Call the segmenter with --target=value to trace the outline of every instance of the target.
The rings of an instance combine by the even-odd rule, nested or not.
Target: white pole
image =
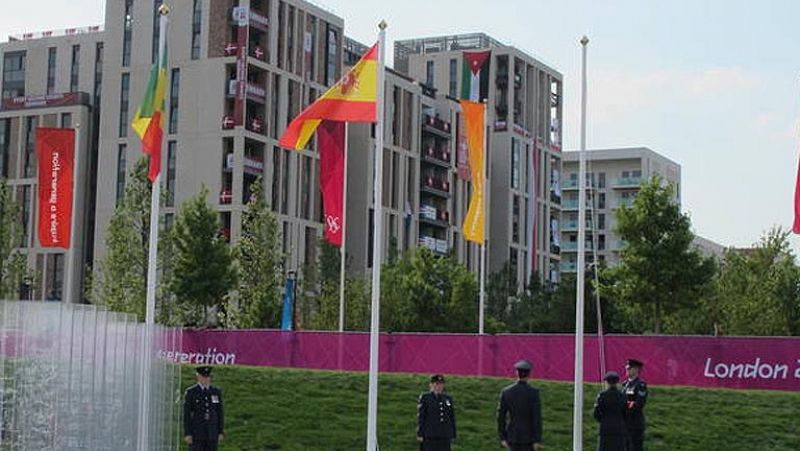
[[[380,285],[382,254],[383,231],[382,222],[382,183],[384,140],[384,123],[385,31],[387,25],[383,20],[379,25],[379,51],[377,85],[377,119],[375,137],[374,192],[373,203],[374,216],[373,241],[372,276],[372,292],[370,338],[369,390],[368,395],[367,451],[378,451],[377,430],[378,372],[379,355]]]
[[[489,220],[487,213],[487,198],[486,200],[488,178],[487,176],[488,164],[487,160],[488,152],[488,134],[487,130],[488,118],[488,110],[485,98],[483,104],[484,108],[483,123],[483,131],[484,135],[483,146],[483,154],[484,158],[483,171],[482,200],[483,220],[484,234],[480,249],[480,281],[479,304],[479,334],[484,334],[485,328],[485,293],[486,271],[486,248],[488,240],[487,227]]]
[[[155,320],[155,299],[158,237],[159,229],[160,183],[161,177],[159,169],[159,174],[151,185],[151,207],[146,298],[146,311],[142,353],[143,351],[142,367],[140,375],[140,386],[141,390],[140,403],[139,433],[138,450],[143,451],[149,450],[150,432],[150,405],[151,381],[149,375],[152,362],[151,346]],[[169,8],[165,3],[159,8],[160,20],[158,64],[162,64],[166,49],[166,42]]]
[[[346,236],[347,230],[346,226],[347,208],[348,158],[348,153],[349,125],[345,121],[343,154],[344,162],[343,179],[342,221],[341,225],[342,231],[342,238],[340,252],[341,256],[340,267],[339,306],[339,332],[344,332],[345,322],[345,294],[346,272]]]
[[[573,451],[582,451],[583,380],[584,323],[584,289],[585,267],[585,246],[586,186],[586,93],[587,81],[586,68],[588,39],[585,35],[581,40],[582,50],[581,113],[581,129],[579,162],[578,237],[577,281],[576,290],[575,355],[573,428]]]
[[[83,193],[82,184],[84,181],[85,171],[81,170],[82,159],[80,145],[81,125],[78,121],[74,126],[74,158],[73,181],[73,206],[71,214],[70,246],[68,252],[67,263],[65,266],[68,270],[66,277],[65,285],[62,298],[65,302],[72,303],[80,302],[80,294],[75,298],[74,292],[75,288],[76,271],[79,267],[76,260],[77,254],[76,250],[80,244],[77,239],[78,235],[78,201],[83,198]],[[77,120],[81,120],[78,116]]]

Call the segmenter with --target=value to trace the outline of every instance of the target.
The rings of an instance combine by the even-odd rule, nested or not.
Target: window
[[[427,85],[432,87],[434,82],[434,61],[430,60],[426,62],[426,83]]]
[[[152,45],[151,53],[152,62],[156,63],[158,56],[159,45],[160,23],[160,18],[159,7],[163,4],[163,0],[154,0],[153,9],[153,22]]]
[[[629,178],[630,174],[629,171],[622,171],[621,176],[621,178]]]
[[[133,0],[125,0],[125,2],[123,32],[122,64],[123,67],[127,67],[130,65],[133,28],[132,20],[133,20]]]
[[[191,53],[191,59],[195,60],[200,58],[201,46],[202,9],[202,0],[194,0],[193,8],[192,23]]]
[[[605,214],[599,214],[598,217],[598,223],[597,228],[600,230],[604,230],[605,228],[605,220],[606,218]]]
[[[288,12],[287,23],[288,27],[287,34],[287,70],[294,72],[295,70],[294,46],[295,36],[295,7],[290,5],[288,8]]]
[[[597,208],[600,209],[605,209],[606,207],[606,194],[604,193],[599,193],[598,198],[598,204]]]
[[[272,211],[277,212],[279,211],[280,195],[281,166],[280,161],[282,150],[278,146],[273,148],[272,180],[271,205]]]
[[[307,69],[307,80],[316,80],[316,55],[317,51],[316,47],[317,35],[317,18],[314,16],[309,16],[309,23],[308,30],[304,36],[304,49],[308,58]]]
[[[120,144],[118,148],[117,174],[116,191],[116,204],[118,207],[124,196],[125,187],[126,181],[126,144]]]
[[[606,173],[601,171],[598,175],[598,185],[597,187],[602,189],[606,187]]]
[[[31,185],[26,185],[22,187],[21,200],[21,221],[23,228],[23,238],[21,247],[25,248],[30,247],[31,235],[31,223],[30,219],[31,213]]]
[[[598,236],[598,250],[605,250],[606,246],[606,236],[601,234],[601,235]]]
[[[519,189],[520,183],[520,172],[519,168],[520,158],[520,144],[518,140],[512,137],[511,165],[511,189]]]
[[[2,98],[25,96],[25,81],[26,51],[14,52],[6,53],[4,57],[3,70],[3,79]]]
[[[35,140],[35,130],[37,126],[37,117],[33,116],[26,117],[25,140],[25,150],[24,173],[24,177],[33,177],[35,174],[36,163]]]
[[[332,85],[337,81],[338,77],[337,71],[339,67],[337,55],[338,55],[338,31],[330,25],[328,25],[327,36],[326,75],[326,79],[327,85]]]
[[[520,195],[513,195],[512,218],[512,231],[512,243],[519,243],[520,215]]]
[[[449,59],[449,93],[450,97],[457,98],[457,59]]]
[[[175,202],[176,169],[176,157],[177,145],[176,141],[169,141],[167,148],[167,162],[166,185],[166,200],[165,205],[169,207],[174,206]]]
[[[10,129],[10,119],[0,119],[0,177],[8,178],[8,165],[9,151]]]
[[[103,75],[102,68],[104,56],[104,44],[100,42],[96,44],[95,65],[94,71],[95,73],[94,90],[93,94],[94,98],[94,107],[95,113],[99,115],[99,109],[101,104],[100,100],[102,92],[102,85]]]
[[[55,90],[56,65],[57,49],[54,47],[48,49],[48,57],[47,80],[47,86],[46,90],[47,94],[53,94]]]
[[[635,170],[631,172],[631,177],[636,179],[641,178],[642,174],[641,170]]]
[[[273,74],[272,91],[271,97],[272,109],[270,121],[271,121],[271,137],[278,140],[278,123],[280,100],[280,75],[276,74]]]
[[[176,68],[171,71],[170,99],[170,103],[168,131],[169,134],[176,134],[178,131],[179,96],[180,84],[180,69]]]
[[[282,157],[283,161],[281,179],[281,214],[288,214],[288,210],[289,182],[289,169],[291,157],[291,151],[283,148],[283,155]]]
[[[63,128],[71,128],[72,126],[72,114],[70,113],[63,113],[61,116],[61,123],[60,127]]]
[[[119,126],[119,137],[127,137],[128,121],[130,77],[130,73],[123,73],[121,79],[120,105]]]
[[[72,45],[72,56],[70,74],[70,92],[77,92],[79,84],[80,60],[80,45]]]

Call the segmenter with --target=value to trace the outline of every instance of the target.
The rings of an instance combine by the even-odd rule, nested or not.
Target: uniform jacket
[[[186,390],[184,400],[184,435],[192,436],[195,441],[217,441],[219,435],[224,433],[224,417],[222,393],[219,388],[212,386],[205,390],[197,384]]]
[[[625,397],[616,387],[612,387],[598,394],[593,413],[595,419],[600,423],[599,436],[620,436],[625,435],[625,415],[626,401]]]
[[[540,443],[542,439],[542,425],[541,404],[538,390],[522,381],[518,382],[503,389],[500,395],[497,418],[499,438],[513,444],[525,444]]]
[[[626,380],[622,387],[622,391],[626,398],[626,407],[625,418],[628,431],[639,431],[645,429],[645,420],[644,409],[647,399],[648,394],[647,385],[643,380],[637,378],[632,380]]]
[[[443,394],[437,395],[431,391],[420,395],[418,402],[418,423],[417,436],[426,439],[456,439],[456,421],[453,400],[449,395]]]

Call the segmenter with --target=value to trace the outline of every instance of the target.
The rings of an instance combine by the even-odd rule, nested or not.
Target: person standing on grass
[[[212,368],[208,366],[201,366],[196,368],[197,384],[187,389],[184,399],[184,440],[189,446],[190,451],[217,451],[218,443],[224,440],[224,416],[222,394],[220,389],[211,385],[211,376]]]
[[[634,359],[627,359],[626,369],[628,377],[622,387],[622,391],[626,398],[625,422],[628,436],[628,451],[643,451],[644,434],[646,425],[645,421],[644,408],[647,400],[648,392],[647,385],[639,376],[644,365],[641,361]]]
[[[617,386],[621,376],[617,373],[612,371],[605,374],[606,389],[599,394],[595,403],[593,413],[595,419],[600,423],[599,434],[598,451],[625,451],[625,442],[626,438],[625,427],[625,416],[626,398],[619,390]]]
[[[456,437],[456,424],[454,406],[452,397],[444,393],[445,385],[445,380],[442,374],[435,374],[430,379],[430,391],[420,395],[417,406],[418,416],[417,440],[420,444],[420,451],[450,451],[452,442]]]
[[[521,360],[514,365],[517,375],[516,383],[504,388],[500,395],[497,417],[499,439],[503,447],[516,451],[527,451],[543,449],[542,440],[542,418],[540,397],[538,390],[530,386],[528,382],[532,368],[531,363],[526,360]]]

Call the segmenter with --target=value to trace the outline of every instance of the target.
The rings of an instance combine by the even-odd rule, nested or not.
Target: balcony
[[[222,205],[227,205],[232,203],[232,193],[230,189],[224,189],[220,192],[219,199],[219,203]]]
[[[577,231],[578,227],[578,221],[576,220],[570,220],[568,221],[564,221],[562,227],[562,231],[564,232]]]
[[[577,241],[565,241],[567,242],[562,242],[560,247],[562,252],[577,252],[578,248]],[[590,251],[592,250],[592,246],[591,242],[587,241],[585,243],[585,250]]]
[[[434,252],[441,254],[447,254],[449,250],[449,245],[447,240],[438,239],[434,237],[430,236],[423,236],[425,235],[419,237],[419,246],[427,248]]]
[[[262,118],[258,116],[248,118],[248,119],[245,125],[247,130],[256,133],[260,134],[264,134],[265,132],[264,126],[264,122]]]
[[[632,207],[635,200],[636,199],[630,198],[622,198],[618,200],[618,201],[615,208],[620,208],[624,206],[627,207]]]
[[[432,116],[425,114],[423,117],[424,129],[428,131],[432,131],[436,134],[442,137],[446,138],[450,138],[451,130],[451,124],[437,117]]]
[[[450,152],[444,149],[437,149],[433,146],[430,145],[425,147],[422,153],[423,160],[446,168],[450,168]]]
[[[577,270],[577,263],[573,262],[561,262],[560,264],[560,268],[562,273],[575,273]]]
[[[641,177],[622,177],[616,179],[613,185],[614,188],[618,188],[622,189],[627,188],[637,188],[641,186],[642,182]]]
[[[450,197],[450,185],[449,181],[445,180],[441,180],[433,177],[427,177],[422,180],[422,189],[427,192],[433,194],[437,195],[441,197]]]
[[[420,212],[419,216],[420,222],[439,227],[449,227],[450,216],[448,211],[440,210],[433,206],[422,204],[420,207]]]

